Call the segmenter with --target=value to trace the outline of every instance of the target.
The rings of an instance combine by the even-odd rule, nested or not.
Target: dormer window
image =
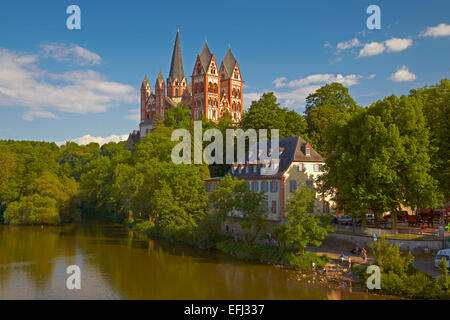
[[[308,142],[305,146],[305,155],[309,157],[310,155],[311,157],[311,147],[309,143]]]

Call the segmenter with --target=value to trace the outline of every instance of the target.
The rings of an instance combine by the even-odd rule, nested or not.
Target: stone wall
[[[349,250],[356,246],[369,248],[374,241],[371,236],[357,235],[352,235],[340,233],[334,233],[327,236],[323,243],[323,247],[331,247],[336,249],[345,250]],[[393,244],[397,244],[400,246],[400,250],[405,251],[411,251],[414,255],[433,254],[439,250],[444,248],[444,242],[441,240],[386,240]]]

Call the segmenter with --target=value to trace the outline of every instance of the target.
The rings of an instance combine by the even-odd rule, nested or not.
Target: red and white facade
[[[156,79],[153,93],[146,75],[141,86],[141,100],[139,134],[141,139],[159,123],[165,119],[166,109],[173,107],[190,108],[192,120],[201,120],[203,116],[212,121],[217,122],[222,118],[225,113],[229,113],[235,123],[242,119],[243,105],[243,82],[238,64],[229,48],[219,68],[215,57],[210,51],[205,41],[202,51],[197,56],[191,78],[191,84],[184,76],[180,44],[179,32],[177,32],[169,75],[165,82],[161,70]]]

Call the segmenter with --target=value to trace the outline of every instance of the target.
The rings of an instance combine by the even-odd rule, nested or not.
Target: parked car
[[[373,214],[366,214],[366,222],[369,223],[374,223],[375,219],[375,215]],[[359,214],[355,219],[355,222],[358,223],[362,223],[362,218]]]
[[[439,265],[440,261],[444,258],[446,259],[447,263],[447,268],[449,268],[450,270],[450,249],[441,249],[443,250],[439,250],[435,258],[434,263],[435,267],[437,268]]]
[[[370,214],[366,214],[366,221],[370,223],[374,223],[375,221],[375,214],[371,213]]]
[[[341,216],[337,217],[337,219],[338,223],[342,223],[344,224],[351,223],[353,219],[352,220],[352,216],[346,215]]]

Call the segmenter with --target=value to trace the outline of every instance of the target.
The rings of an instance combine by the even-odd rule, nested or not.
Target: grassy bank
[[[181,242],[201,249],[212,250],[216,250],[232,256],[240,260],[252,262],[257,262],[284,266],[296,270],[311,271],[314,262],[316,268],[322,269],[331,259],[326,255],[318,255],[312,252],[305,251],[301,254],[288,249],[282,250],[276,245],[269,243],[259,243],[249,246],[244,240],[220,233],[212,232],[206,236],[202,230],[190,236],[182,236],[172,237],[159,231],[150,221],[137,221],[131,222],[129,221],[125,223],[129,228],[143,233],[151,238],[160,239],[171,242]],[[199,238],[195,237],[198,234]]]

